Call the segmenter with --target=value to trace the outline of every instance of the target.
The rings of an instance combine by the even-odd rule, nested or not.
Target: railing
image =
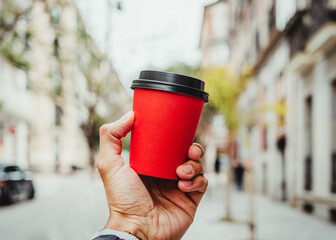
[[[310,7],[308,9],[297,12],[295,16],[292,24],[288,32],[289,39],[290,45],[290,53],[292,57],[296,52],[304,50],[307,40],[324,24],[329,21],[336,21],[336,12],[328,8],[328,1],[324,0],[313,0]]]

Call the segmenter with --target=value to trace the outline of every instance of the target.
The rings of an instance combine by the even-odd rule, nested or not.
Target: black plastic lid
[[[191,77],[174,73],[165,72],[157,71],[145,70],[140,73],[139,79],[133,81],[131,88],[141,88],[159,90],[176,93],[183,94],[195,97],[200,98],[206,102],[210,101],[209,100],[209,94],[204,91],[205,83],[198,79]]]

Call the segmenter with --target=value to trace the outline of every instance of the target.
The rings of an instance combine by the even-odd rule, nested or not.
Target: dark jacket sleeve
[[[100,236],[99,236],[93,239],[94,240],[124,240],[114,235],[102,235]]]

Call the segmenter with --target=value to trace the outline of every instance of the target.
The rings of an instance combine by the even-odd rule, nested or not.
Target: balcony
[[[326,1],[313,0],[311,6],[307,9],[296,12],[296,13],[286,26],[286,31],[288,35],[290,44],[290,55],[292,56],[298,52],[304,50],[308,40],[324,25],[328,22],[336,22],[336,11],[327,7]]]

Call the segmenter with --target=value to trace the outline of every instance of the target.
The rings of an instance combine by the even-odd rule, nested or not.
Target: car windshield
[[[0,172],[12,172],[21,171],[19,167],[14,165],[0,165]]]
[[[15,166],[10,166],[6,167],[4,171],[7,172],[11,172],[20,171],[19,167]]]

